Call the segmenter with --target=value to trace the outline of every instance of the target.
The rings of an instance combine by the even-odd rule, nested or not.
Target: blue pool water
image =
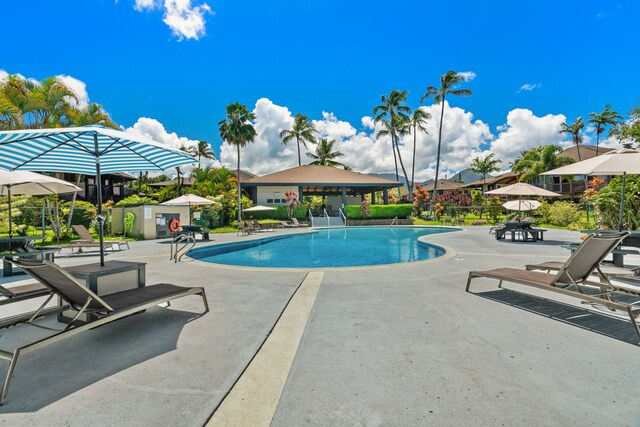
[[[419,236],[454,231],[454,228],[400,227],[350,227],[346,228],[323,229],[315,232],[285,236],[270,236],[262,239],[204,247],[192,250],[187,254],[196,260],[229,265],[260,267],[295,268],[312,268],[362,266],[411,262],[430,259],[443,255],[445,250],[437,246],[417,241]]]

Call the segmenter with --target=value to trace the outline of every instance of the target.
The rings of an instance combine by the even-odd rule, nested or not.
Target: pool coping
[[[191,257],[187,253],[183,258],[200,265],[217,268],[223,268],[231,270],[248,271],[274,271],[284,272],[288,271],[293,272],[318,271],[354,271],[368,269],[374,269],[394,267],[399,267],[409,265],[424,265],[450,259],[457,255],[456,251],[452,248],[444,245],[431,243],[426,240],[432,235],[425,235],[417,238],[418,242],[420,243],[438,247],[445,252],[441,255],[431,259],[416,261],[385,264],[379,264],[364,266],[326,267],[269,267],[243,266],[223,264],[199,260]],[[281,236],[285,238],[289,236],[312,234],[324,229],[359,228],[381,228],[390,226],[355,226],[353,227],[332,227],[310,228],[309,231],[283,234]],[[466,230],[460,227],[429,225],[397,225],[393,227],[432,228],[444,228],[451,229],[451,232],[461,232]],[[205,247],[219,246],[237,243],[238,242],[225,242],[206,245]],[[249,240],[251,241],[267,239],[271,237],[262,237]]]

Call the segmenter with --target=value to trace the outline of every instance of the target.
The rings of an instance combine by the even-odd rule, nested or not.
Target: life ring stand
[[[169,230],[174,233],[180,230],[180,223],[178,219],[174,218],[169,222]]]

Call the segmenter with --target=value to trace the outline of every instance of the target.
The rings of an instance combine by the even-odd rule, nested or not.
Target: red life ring
[[[177,219],[173,218],[169,223],[169,229],[171,232],[175,232],[179,231],[180,227],[180,223]]]

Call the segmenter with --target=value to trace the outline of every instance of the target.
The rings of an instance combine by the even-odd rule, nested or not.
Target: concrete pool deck
[[[640,419],[640,401],[637,397],[640,362],[635,334],[628,322],[606,316],[553,294],[507,284],[509,290],[498,290],[496,281],[477,279],[470,294],[464,291],[468,271],[504,266],[522,267],[526,262],[568,258],[568,251],[559,247],[560,242],[577,240],[579,233],[550,229],[542,243],[521,243],[495,240],[486,227],[469,227],[457,232],[429,236],[427,241],[450,248],[450,255],[438,261],[371,268],[324,269],[310,278],[305,270],[270,270],[209,265],[190,260],[175,264],[169,260],[169,245],[159,241],[133,242],[130,250],[112,254],[106,258],[147,262],[147,284],[164,282],[205,287],[212,311],[194,320],[203,308],[198,296],[175,301],[170,308],[160,307],[81,334],[21,358],[6,404],[0,407],[0,425],[205,425],[238,425],[238,414],[261,414],[251,425],[289,426],[294,425],[557,425],[562,424],[631,425]],[[58,258],[61,265],[97,262],[97,257]],[[252,391],[275,386],[267,404]],[[247,239],[232,235],[214,235],[214,243]],[[303,285],[311,280],[316,285],[313,298]],[[640,264],[640,257],[628,257],[629,264]],[[4,378],[8,364],[1,363],[0,376]],[[0,331],[0,340],[7,338],[12,330]]]

